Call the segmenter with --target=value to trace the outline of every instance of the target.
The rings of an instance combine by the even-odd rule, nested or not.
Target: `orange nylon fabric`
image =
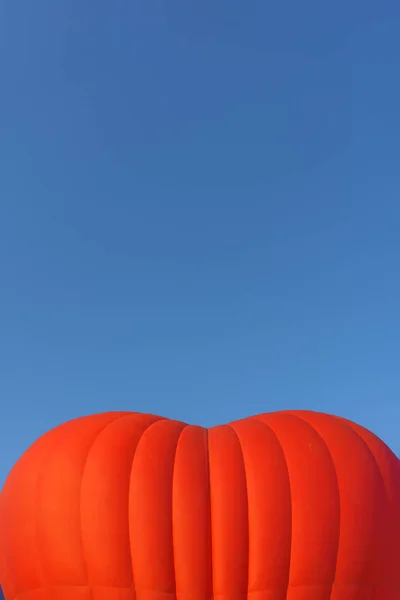
[[[364,428],[338,417],[306,411],[285,411],[261,415],[208,429],[140,413],[106,413],[75,419],[49,432],[32,445],[12,469],[0,496],[0,581],[6,600],[276,600],[400,600],[400,462],[384,443]]]

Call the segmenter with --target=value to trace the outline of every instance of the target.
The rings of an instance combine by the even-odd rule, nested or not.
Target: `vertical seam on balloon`
[[[116,416],[113,420],[109,422],[94,434],[89,446],[84,464],[82,470],[80,489],[79,512],[79,516],[80,520],[79,529],[81,542],[82,554],[82,558],[86,575],[87,584],[89,593],[89,596],[92,600],[93,596],[89,576],[88,562],[85,555],[85,548],[83,536],[82,517],[82,489],[84,476],[87,464],[92,450],[96,442],[100,436],[108,427],[112,426],[115,422],[123,419],[127,417],[129,413],[123,413],[125,414]]]
[[[176,442],[174,459],[173,464],[172,476],[171,495],[171,513],[172,535],[172,542],[173,560],[174,582],[174,595],[175,599],[177,598],[176,577],[176,565],[178,561],[176,559],[176,552],[175,529],[175,525],[174,504],[173,500],[174,488],[175,477],[176,461],[176,456],[180,440],[181,440],[183,432],[190,426],[185,425],[180,432]]]
[[[290,416],[302,422],[312,429],[319,438],[323,444],[330,458],[335,476],[338,496],[339,502],[339,514],[338,531],[337,546],[336,557],[336,561],[333,580],[331,586],[329,600],[332,600],[332,597],[334,589],[334,585],[336,580],[336,576],[338,559],[338,554],[340,545],[341,533],[341,495],[338,475],[333,457],[329,447],[322,434],[315,426],[310,424],[305,418],[291,411],[286,411]]]
[[[208,534],[210,543],[210,559],[208,563],[209,573],[208,572],[209,592],[209,600],[214,600],[214,588],[213,565],[213,546],[212,523],[212,513],[211,490],[210,460],[209,443],[209,428],[205,429],[206,434],[204,440],[204,445],[206,461],[207,476],[208,488],[208,500],[209,522],[209,530]]]
[[[286,471],[288,480],[290,499],[291,517],[291,532],[290,539],[289,560],[288,577],[286,585],[285,598],[287,598],[289,589],[290,582],[290,578],[292,555],[293,527],[292,497],[292,491],[289,468],[287,463],[285,451],[280,439],[272,427],[267,423],[261,419],[262,415],[257,415],[249,418],[250,420],[254,420],[260,423],[272,433],[276,439],[281,450],[284,461],[286,467]]]
[[[228,427],[234,434],[238,442],[241,454],[243,466],[244,475],[245,479],[245,488],[247,511],[247,573],[246,596],[246,600],[248,599],[249,591],[249,570],[250,558],[249,554],[250,546],[250,542],[249,535],[250,537],[250,532],[249,517],[250,519],[249,510],[248,485],[246,465],[245,458],[241,441],[240,436],[232,425],[233,424],[229,424]]]

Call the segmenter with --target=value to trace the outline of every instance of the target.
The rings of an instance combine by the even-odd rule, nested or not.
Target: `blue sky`
[[[400,183],[399,179],[400,89],[398,74],[400,5],[394,2],[278,2],[225,0],[196,2],[60,1],[41,0],[33,3],[2,2],[0,10],[0,282],[0,440],[0,486],[18,456],[44,431],[69,418],[97,411],[127,409],[160,414],[208,426],[259,412],[287,408],[309,408],[347,416],[374,430],[399,453],[398,422],[400,415]]]

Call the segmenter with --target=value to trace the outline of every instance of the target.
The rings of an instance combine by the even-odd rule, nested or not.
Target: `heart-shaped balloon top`
[[[7,600],[272,600],[400,600],[400,468],[398,459],[377,437],[360,426],[340,418],[314,412],[286,411],[260,415],[209,429],[140,413],[104,413],[73,420],[47,433],[29,448],[12,470],[1,493],[0,582]]]

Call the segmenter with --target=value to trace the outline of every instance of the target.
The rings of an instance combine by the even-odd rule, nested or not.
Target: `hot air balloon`
[[[400,468],[398,459],[382,441],[362,427],[341,418],[313,412],[285,411],[256,416],[208,429],[151,415],[124,412],[99,414],[70,421],[44,435],[28,449],[9,474],[1,495],[3,557],[0,578],[6,600],[297,600],[400,600]]]

